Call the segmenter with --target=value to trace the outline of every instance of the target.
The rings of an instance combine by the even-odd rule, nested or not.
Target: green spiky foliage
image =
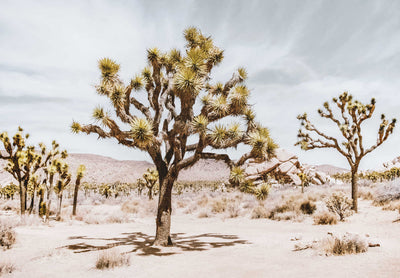
[[[95,123],[86,125],[74,121],[71,128],[74,133],[82,132],[88,134],[95,133],[101,138],[115,138],[120,144],[147,152],[153,161],[159,174],[159,199],[156,223],[156,235],[154,244],[164,246],[172,244],[170,236],[172,188],[181,170],[192,166],[200,159],[216,159],[224,161],[231,167],[239,167],[251,158],[267,159],[274,155],[275,144],[263,127],[255,121],[255,115],[248,100],[250,92],[245,83],[248,74],[244,68],[238,68],[227,82],[212,82],[212,70],[223,61],[224,51],[216,46],[210,36],[203,35],[197,28],[191,27],[183,31],[186,42],[185,51],[174,49],[167,52],[154,48],[147,50],[148,65],[126,85],[119,76],[119,63],[106,58],[99,61],[101,76],[100,82],[96,87],[98,94],[108,97],[112,105],[113,113],[105,113],[97,107],[93,115]],[[241,143],[252,146],[251,152],[245,154],[235,162],[226,154],[219,154],[218,151],[230,148],[237,148]],[[226,124],[236,119],[237,124]],[[196,100],[200,107],[195,107]]]
[[[268,196],[271,186],[271,185],[267,183],[263,183],[254,190],[254,194],[258,200],[262,201],[266,199]]]
[[[5,150],[4,152],[0,152],[0,159],[6,160],[7,164],[5,170],[12,175],[19,185],[20,201],[20,213],[24,215],[27,208],[27,198],[28,186],[31,179],[41,167],[42,163],[42,158],[41,154],[36,152],[34,146],[30,146],[26,144],[26,140],[29,138],[29,134],[24,134],[23,130],[20,126],[14,136],[10,137],[7,132],[0,133],[0,140],[2,143]]]
[[[353,99],[353,96],[344,91],[338,98],[332,98],[333,106],[337,112],[326,102],[323,104],[323,108],[318,110],[319,115],[323,118],[328,119],[335,125],[341,134],[341,138],[336,138],[323,132],[310,122],[306,113],[297,117],[302,125],[298,133],[298,141],[295,145],[299,145],[303,150],[309,150],[323,148],[331,148],[335,149],[346,158],[351,169],[351,175],[353,210],[357,212],[358,208],[358,204],[357,199],[358,195],[357,176],[359,165],[363,157],[364,157],[385,142],[392,133],[396,123],[396,118],[389,122],[383,114],[381,117],[381,123],[378,130],[377,142],[369,148],[364,147],[362,128],[363,121],[371,118],[375,109],[376,100],[372,98],[369,104],[365,104]]]
[[[158,173],[156,169],[150,169],[149,167],[143,175],[143,177],[140,182],[139,180],[137,184],[141,183],[145,185],[147,187],[148,191],[148,196],[149,200],[153,199],[153,189],[156,184],[158,181]]]
[[[18,191],[18,186],[13,183],[11,183],[2,188],[2,193],[4,197],[8,199],[12,199],[13,201],[15,193]]]
[[[77,201],[79,189],[80,184],[86,170],[86,169],[85,165],[79,165],[79,168],[78,166],[76,177],[74,189],[73,206],[73,208],[72,215],[76,216],[77,202]]]
[[[240,167],[235,167],[237,166],[231,168],[230,175],[229,180],[230,184],[235,185],[233,186],[238,186],[244,182],[245,180],[245,176],[244,169]]]

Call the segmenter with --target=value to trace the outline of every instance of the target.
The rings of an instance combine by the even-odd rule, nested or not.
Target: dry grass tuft
[[[368,244],[366,240],[362,237],[356,234],[348,233],[342,236],[331,236],[325,240],[321,242],[322,246],[321,246],[326,253],[326,254],[341,255],[363,253],[368,251]]]
[[[265,205],[260,204],[254,208],[251,214],[251,218],[254,219],[269,218],[270,214],[270,212],[263,206]]]
[[[314,216],[314,224],[319,225],[332,225],[337,224],[337,218],[335,214],[334,214],[330,212],[324,211],[319,213]]]
[[[121,207],[121,210],[126,213],[129,213],[134,214],[138,213],[139,209],[138,210],[139,202],[136,200],[132,201],[128,201],[123,203]]]
[[[14,264],[9,262],[0,262],[0,276],[2,276],[4,274],[10,274],[16,270],[16,268]]]
[[[1,219],[0,222],[0,246],[4,249],[10,249],[12,246],[16,241],[16,234],[14,230],[14,226],[11,222],[4,219]]]
[[[101,270],[106,269],[124,266],[129,266],[130,264],[130,258],[128,254],[119,253],[117,250],[113,249],[110,249],[102,251],[99,253],[96,263],[96,268]]]

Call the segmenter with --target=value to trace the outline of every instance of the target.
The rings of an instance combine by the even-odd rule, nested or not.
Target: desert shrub
[[[117,251],[113,249],[109,249],[107,250],[101,251],[99,255],[98,256],[96,263],[96,268],[99,269],[105,269],[119,267],[124,265],[129,266],[130,264],[130,258],[128,254],[122,254]]]
[[[209,201],[207,195],[202,195],[202,198],[201,196],[200,200],[197,201],[197,205],[199,205],[201,207],[205,207],[208,203]]]
[[[304,214],[309,214],[309,215],[313,214],[316,209],[316,207],[315,203],[309,200],[307,200],[300,204],[300,209],[303,213]]]
[[[106,218],[105,223],[109,224],[116,223],[125,223],[129,221],[129,220],[126,214],[117,213],[113,213]]]
[[[203,210],[199,212],[201,213],[198,214],[198,218],[206,218],[210,217],[210,215],[208,211],[207,210]]]
[[[16,234],[14,230],[14,227],[10,222],[3,219],[4,220],[0,220],[0,246],[4,249],[10,249],[15,242],[16,240]]]
[[[226,198],[220,198],[222,199],[214,200],[212,203],[211,208],[211,212],[216,213],[221,213],[225,212],[227,206],[227,202],[228,202]]]
[[[373,202],[373,205],[377,206],[381,206],[385,210],[396,210],[400,208],[400,184],[396,181],[391,181],[393,182],[388,182],[383,184],[376,193],[376,195]]]
[[[0,276],[2,276],[4,274],[10,274],[14,271],[15,271],[16,268],[14,264],[9,262],[0,262]]]
[[[325,203],[329,211],[338,215],[339,216],[339,220],[342,221],[353,213],[352,209],[351,211],[352,204],[351,200],[343,193],[341,192],[335,192],[327,199]]]
[[[129,220],[128,216],[124,213],[120,211],[115,211],[108,214],[100,211],[98,212],[93,212],[82,216],[82,221],[86,223],[87,224],[107,224],[120,223],[124,223],[129,222]]]
[[[335,214],[334,214],[330,212],[324,211],[319,213],[314,216],[314,224],[319,225],[332,225],[337,224],[337,218]]]
[[[232,202],[228,203],[226,210],[228,218],[235,218],[239,216],[241,211],[239,204],[240,203]]]
[[[360,187],[360,189],[358,193],[358,196],[363,199],[366,200],[374,200],[375,198],[375,193],[370,188],[366,188]]]
[[[130,213],[134,214],[138,213],[138,208],[139,202],[135,200],[136,201],[128,201],[123,203],[121,207],[121,210],[126,213]]]
[[[327,254],[340,255],[363,253],[368,250],[368,244],[366,240],[357,234],[352,234],[348,233],[342,236],[332,236],[327,239],[323,244],[324,249]]]
[[[252,219],[269,218],[270,212],[261,204],[260,204],[252,210],[251,217]]]

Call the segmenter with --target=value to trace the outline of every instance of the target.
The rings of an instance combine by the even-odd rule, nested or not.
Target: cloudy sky
[[[217,80],[227,80],[236,68],[244,65],[249,72],[248,86],[252,92],[251,101],[254,105],[259,120],[271,129],[272,135],[281,147],[297,154],[303,162],[314,164],[327,163],[346,167],[346,161],[333,150],[320,150],[305,152],[294,146],[299,123],[295,116],[306,111],[317,124],[330,131],[329,122],[318,119],[316,111],[324,102],[346,90],[364,102],[376,96],[377,104],[375,119],[365,124],[366,142],[374,143],[381,113],[400,119],[400,1],[347,1],[183,1],[54,1],[0,0],[0,130],[14,132],[19,124],[32,134],[32,142],[57,140],[71,152],[102,154],[119,159],[149,160],[144,153],[119,146],[112,140],[98,141],[95,135],[72,135],[69,128],[73,119],[89,124],[92,108],[106,101],[96,94],[93,86],[100,79],[96,61],[102,57],[110,57],[121,63],[121,76],[127,81],[145,66],[145,49],[156,46],[165,50],[175,47],[182,49],[184,44],[182,32],[187,26],[196,26],[214,38],[216,44],[225,50],[225,60],[215,71]],[[388,141],[363,161],[363,168],[377,167],[400,154],[400,133],[396,131]]]

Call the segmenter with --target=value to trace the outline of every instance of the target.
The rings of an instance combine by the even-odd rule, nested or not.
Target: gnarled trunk
[[[352,204],[353,202],[352,208],[357,214],[358,210],[358,191],[357,176],[358,166],[354,166],[356,167],[352,167],[351,172],[351,177],[352,195]]]
[[[172,241],[170,235],[171,219],[172,207],[171,203],[172,189],[174,183],[177,177],[168,175],[164,178],[159,179],[160,184],[159,195],[158,209],[156,221],[156,236],[153,245],[158,246],[172,246]]]

